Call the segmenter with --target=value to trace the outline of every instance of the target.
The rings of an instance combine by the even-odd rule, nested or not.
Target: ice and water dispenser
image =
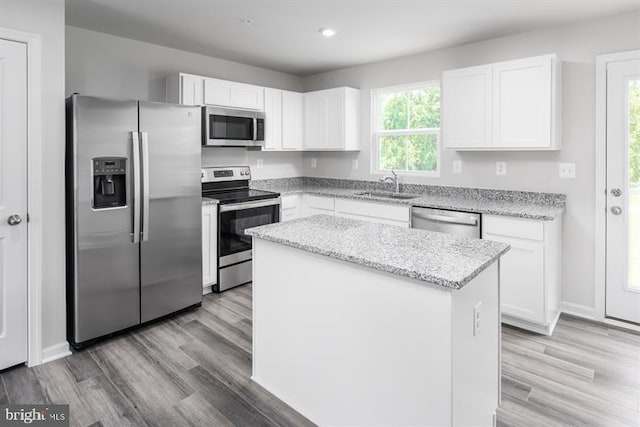
[[[116,157],[93,158],[93,209],[100,209],[126,206],[126,158]]]

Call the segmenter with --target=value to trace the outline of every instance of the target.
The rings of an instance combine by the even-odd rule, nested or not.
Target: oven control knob
[[[240,171],[240,174],[243,175],[246,173],[244,171]]]

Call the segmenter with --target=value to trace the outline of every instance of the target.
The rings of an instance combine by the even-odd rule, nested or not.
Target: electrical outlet
[[[263,168],[263,159],[257,159],[256,166],[259,169]]]
[[[507,173],[507,163],[505,162],[496,162],[495,165],[495,171],[496,175],[506,175]]]
[[[454,160],[452,163],[452,170],[454,174],[461,174],[462,172],[462,161],[460,160]]]
[[[353,170],[357,170],[359,166],[359,162],[358,159],[353,159],[352,162],[352,168]]]
[[[312,158],[310,164],[311,164],[311,168],[316,168],[317,166],[317,160],[316,158]]]
[[[559,163],[559,177],[562,178],[575,178],[575,163]]]
[[[473,308],[473,336],[477,336],[480,332],[481,328],[481,309],[482,303],[480,300]]]

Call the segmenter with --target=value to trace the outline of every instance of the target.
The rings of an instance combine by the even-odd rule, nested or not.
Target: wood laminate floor
[[[251,368],[251,286],[244,286],[223,293],[205,296],[201,309],[187,312],[103,342],[66,358],[33,368],[18,367],[0,372],[0,403],[70,403],[72,426],[307,426],[313,424],[250,380]],[[640,427],[640,336],[570,317],[562,317],[552,338],[536,335],[511,327],[503,327],[503,396],[498,416],[499,426],[631,425]]]

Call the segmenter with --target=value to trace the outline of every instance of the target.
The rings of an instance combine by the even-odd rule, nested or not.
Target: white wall
[[[302,90],[302,79],[296,76],[252,66],[96,32],[67,25],[66,30],[66,95],[76,92],[88,95],[156,101],[165,101],[165,77],[173,73],[184,72],[276,88],[298,91]],[[254,178],[271,178],[301,175],[302,169],[302,157],[300,153],[248,152],[244,149],[205,148],[203,152],[203,165],[251,165]],[[257,159],[263,159],[264,168],[257,170]]]
[[[42,240],[42,271],[43,283],[42,342],[43,350],[66,341],[65,298],[64,183],[65,112],[64,105],[64,0],[29,0],[17,2],[0,2],[0,27],[41,34],[42,38],[42,170],[43,214],[42,218],[32,217],[32,221],[41,221],[43,233]]]
[[[640,48],[640,11],[576,24],[520,34],[386,61],[353,67],[306,77],[303,82],[306,91],[347,85],[361,89],[361,139],[362,149],[360,153],[304,153],[304,172],[306,176],[347,177],[358,179],[378,179],[370,171],[370,89],[424,81],[439,80],[443,70],[556,52],[563,62],[563,149],[559,152],[537,153],[469,153],[446,151],[442,153],[442,173],[440,178],[407,179],[402,181],[442,185],[469,186],[504,189],[559,192],[567,193],[568,201],[563,238],[563,300],[590,308],[594,306],[594,176],[595,55]],[[576,163],[576,179],[558,179],[558,165],[559,161]],[[494,161],[508,161],[508,172],[507,176],[495,176]],[[452,175],[451,162],[457,159],[463,160],[463,175]],[[360,168],[356,171],[351,170],[351,161],[358,157]],[[310,168],[310,158],[317,158],[317,169]]]

